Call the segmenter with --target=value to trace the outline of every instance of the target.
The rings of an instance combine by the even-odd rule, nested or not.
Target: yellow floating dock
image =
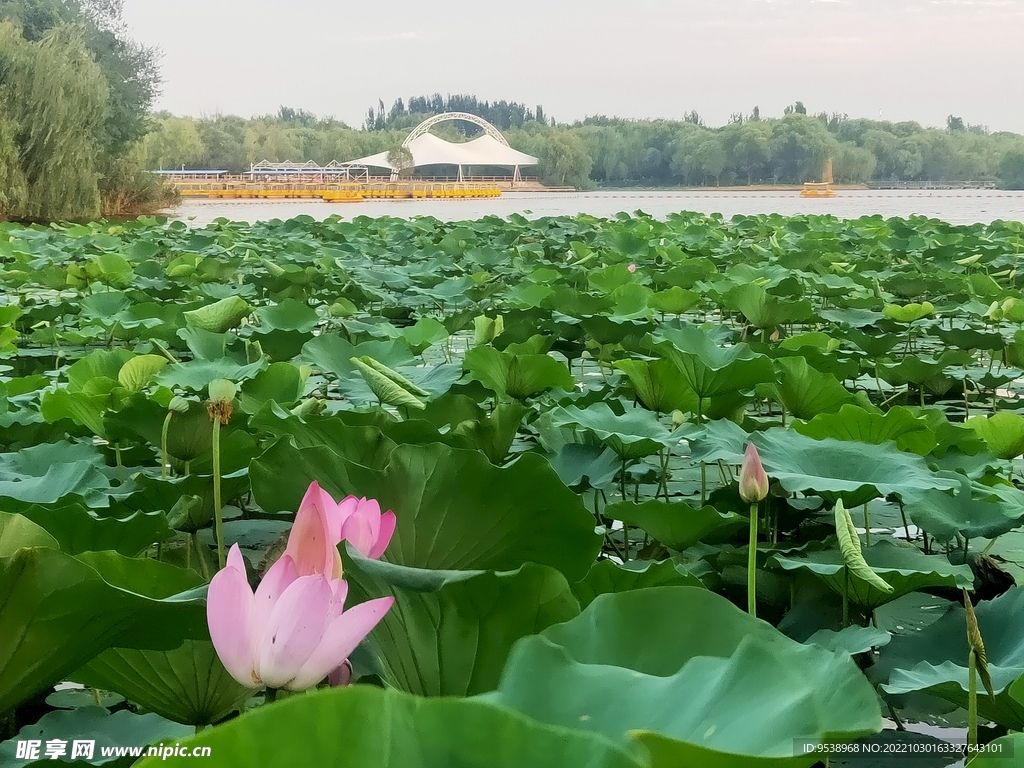
[[[182,197],[191,198],[242,200],[267,200],[316,199],[332,203],[362,202],[367,199],[470,199],[493,198],[501,196],[502,190],[496,185],[489,184],[424,182],[384,182],[336,185],[257,185],[214,182],[175,181],[174,185]]]

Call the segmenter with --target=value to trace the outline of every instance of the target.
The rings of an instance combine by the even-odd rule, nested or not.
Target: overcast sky
[[[942,126],[950,112],[994,130],[1024,131],[1024,0],[515,0],[370,0],[125,0],[125,19],[137,41],[162,49],[163,93],[156,106],[181,115],[266,114],[285,104],[360,126],[369,105],[431,93],[470,93],[487,100],[504,99],[542,106],[562,123],[595,114],[633,118],[676,118],[696,109],[710,126],[724,124],[732,113],[760,106],[762,115],[780,115],[786,105],[801,99],[812,113],[824,111]]]

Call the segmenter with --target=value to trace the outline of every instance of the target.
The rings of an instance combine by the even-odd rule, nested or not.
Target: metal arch
[[[482,128],[484,132],[506,147],[510,145],[498,129],[486,120],[476,115],[463,112],[450,112],[431,117],[424,121],[411,131],[402,144],[403,147],[408,147],[413,140],[429,132],[430,128],[440,123],[457,120],[470,122]]]

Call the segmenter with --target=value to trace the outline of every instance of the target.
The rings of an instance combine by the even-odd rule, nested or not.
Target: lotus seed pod
[[[210,401],[217,402],[229,403],[233,401],[237,393],[237,388],[236,384],[228,380],[222,379],[216,379],[210,382],[209,387]]]
[[[168,406],[168,410],[174,412],[183,414],[188,412],[190,405],[188,400],[180,396],[173,397]]]

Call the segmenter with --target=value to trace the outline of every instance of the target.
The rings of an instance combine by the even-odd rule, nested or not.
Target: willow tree
[[[84,44],[78,31],[68,26],[52,29],[36,43],[15,38],[7,27],[3,33],[5,51],[0,69],[0,97],[7,127],[0,129],[0,158],[10,158],[12,149],[17,153],[18,162],[6,161],[7,172],[24,187],[24,194],[11,195],[5,206],[8,217],[33,220],[81,219],[99,216],[100,206],[97,165],[103,139],[103,124],[107,114],[108,94],[105,78]],[[5,146],[4,135],[11,137]]]

